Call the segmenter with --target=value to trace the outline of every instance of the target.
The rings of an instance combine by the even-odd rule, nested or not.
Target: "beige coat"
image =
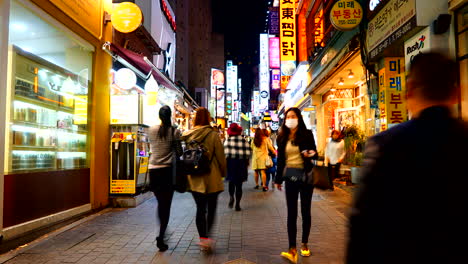
[[[218,135],[210,126],[203,126],[201,127],[197,127],[184,133],[181,139],[187,142],[194,140],[201,141],[205,135],[207,135],[203,143],[203,144],[207,149],[211,160],[210,173],[202,175],[193,176],[189,175],[188,180],[189,190],[193,192],[204,193],[212,193],[224,191],[223,177],[225,177],[227,172],[227,167],[224,148]]]
[[[255,170],[259,170],[266,169],[266,161],[269,155],[269,150],[273,152],[275,152],[275,150],[270,139],[266,137],[265,137],[262,142],[261,146],[260,147],[256,147],[253,139],[251,144],[253,156],[252,157],[252,169]]]

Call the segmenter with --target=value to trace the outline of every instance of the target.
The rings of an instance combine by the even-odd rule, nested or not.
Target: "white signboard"
[[[381,43],[385,41],[389,41],[387,38],[394,32],[404,25],[414,17],[416,16],[416,0],[390,0],[378,13],[368,24],[368,32],[367,36],[368,40],[368,50],[371,51],[375,49]]]
[[[131,95],[111,95],[111,124],[139,124],[139,94],[133,94]]]
[[[428,52],[431,50],[431,36],[430,27],[426,27],[426,28],[422,30],[416,34],[411,38],[405,42],[404,46],[405,50],[405,70],[409,72],[411,62],[414,57],[418,54]]]
[[[259,77],[259,86],[260,92],[265,92],[269,94],[269,85],[270,81],[269,76],[269,51],[268,44],[269,40],[268,38],[268,34],[260,34],[260,54]],[[267,98],[261,97],[259,107],[260,111],[268,110],[268,104],[269,96],[265,97]]]

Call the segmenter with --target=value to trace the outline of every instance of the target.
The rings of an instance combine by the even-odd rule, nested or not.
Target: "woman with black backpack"
[[[156,198],[158,203],[158,207],[157,211],[160,223],[160,228],[159,235],[156,239],[159,250],[164,251],[168,250],[168,245],[164,243],[164,235],[167,228],[170,216],[170,210],[174,192],[173,181],[173,170],[172,166],[174,158],[175,147],[180,156],[182,151],[179,140],[180,132],[172,126],[172,112],[169,106],[162,106],[159,112],[159,116],[161,121],[160,125],[150,127],[148,134],[150,142],[150,147],[151,155],[149,161],[150,188]]]
[[[211,250],[214,241],[209,238],[211,229],[214,222],[217,205],[218,195],[224,190],[224,186],[222,178],[226,176],[227,170],[226,160],[223,146],[219,136],[210,125],[210,115],[207,109],[203,107],[199,107],[196,111],[194,122],[194,127],[192,130],[185,132],[181,139],[184,141],[186,146],[197,145],[205,149],[203,152],[209,162],[208,170],[200,173],[193,173],[188,175],[188,189],[192,194],[197,207],[196,218],[196,224],[200,239],[200,245],[202,250]]]

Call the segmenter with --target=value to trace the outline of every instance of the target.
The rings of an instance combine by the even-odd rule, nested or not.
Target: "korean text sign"
[[[406,92],[405,65],[404,58],[394,57],[396,58],[385,58],[385,68],[379,71],[379,107],[381,115],[381,131],[408,120],[406,101]],[[383,116],[385,120],[382,117]]]
[[[363,10],[361,6],[357,1],[353,0],[340,0],[335,3],[330,12],[330,18],[333,26],[337,29],[341,31],[347,31],[351,30],[355,28],[359,25],[362,20],[363,16]]]
[[[283,76],[292,76],[296,68],[296,21],[295,4],[295,0],[280,0],[280,47],[281,67],[281,71]]]

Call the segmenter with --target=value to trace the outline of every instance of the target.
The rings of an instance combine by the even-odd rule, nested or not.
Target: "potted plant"
[[[352,125],[344,129],[343,134],[344,132],[344,139],[346,155],[345,157],[344,164],[350,166],[351,174],[351,183],[358,183],[359,179],[358,180],[359,170],[362,165],[364,145],[365,145],[366,137],[364,133],[356,125]]]

